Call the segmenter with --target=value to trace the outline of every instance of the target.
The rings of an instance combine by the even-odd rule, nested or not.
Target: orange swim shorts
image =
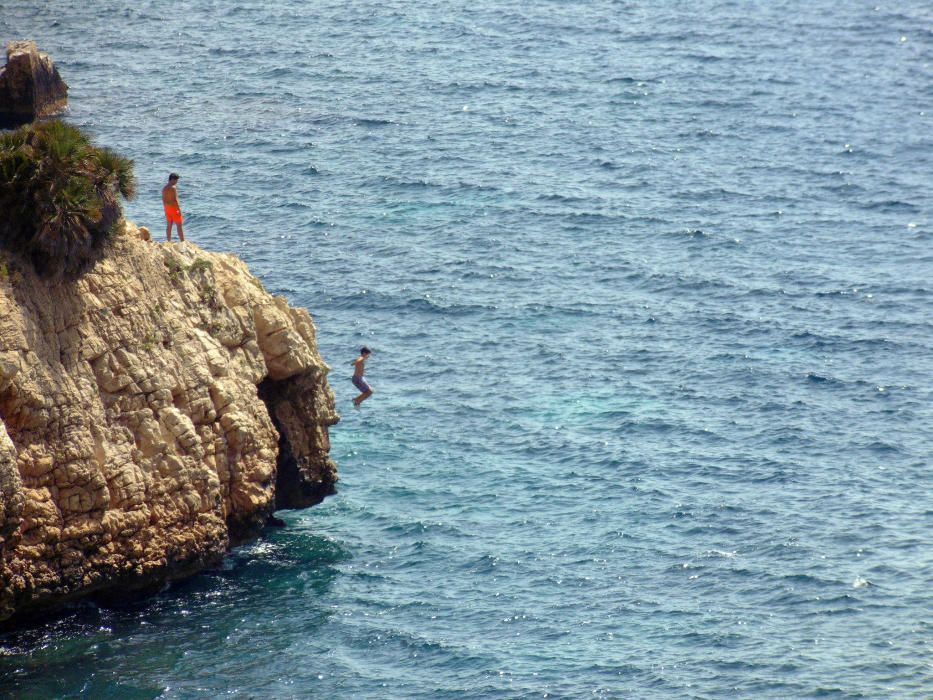
[[[172,223],[180,224],[184,221],[182,215],[178,206],[164,204],[163,206],[167,222]]]

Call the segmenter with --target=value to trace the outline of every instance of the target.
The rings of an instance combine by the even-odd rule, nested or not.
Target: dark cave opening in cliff
[[[258,385],[258,396],[265,404],[270,418],[279,436],[276,463],[275,490],[275,510],[305,508],[318,503],[335,491],[333,484],[311,479],[306,458],[296,457],[296,451],[293,447],[287,427],[280,418],[280,407],[291,400],[292,384],[289,380],[276,380],[266,377]]]

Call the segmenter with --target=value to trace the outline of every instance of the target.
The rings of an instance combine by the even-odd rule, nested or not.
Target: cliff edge
[[[141,240],[135,224],[121,223],[106,255],[77,280],[44,279],[16,257],[0,251],[0,620],[94,593],[152,589],[216,563],[231,546],[255,536],[275,509],[309,506],[332,493],[337,471],[329,456],[328,426],[338,422],[325,364],[318,353],[310,314],[268,294],[236,256],[205,252],[190,242],[168,246]]]

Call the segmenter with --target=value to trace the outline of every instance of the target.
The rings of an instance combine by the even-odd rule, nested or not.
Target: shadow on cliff
[[[282,408],[296,406],[304,387],[291,380],[277,381],[267,377],[258,386],[259,397],[267,406],[271,420],[279,435],[276,477],[275,510],[306,508],[320,503],[325,497],[336,493],[334,466],[325,454],[315,465],[309,456],[298,456],[291,445],[298,444],[296,435],[292,435],[296,428],[282,414]]]

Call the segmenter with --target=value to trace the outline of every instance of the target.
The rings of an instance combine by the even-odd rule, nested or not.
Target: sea
[[[330,432],[340,476],[337,493],[312,509],[279,513],[287,524],[232,552],[223,564],[137,603],[115,607],[84,603],[0,636],[0,696],[15,698],[491,698],[933,698],[933,7],[928,0],[527,0],[244,0],[130,1],[0,0],[0,41],[29,37],[52,56],[70,89],[66,119],[135,161],[139,192],[125,215],[164,240],[160,187],[177,171],[187,240],[242,257],[270,291],[312,312],[342,420]],[[364,344],[373,350],[366,374],[376,393],[355,409],[350,363]]]

